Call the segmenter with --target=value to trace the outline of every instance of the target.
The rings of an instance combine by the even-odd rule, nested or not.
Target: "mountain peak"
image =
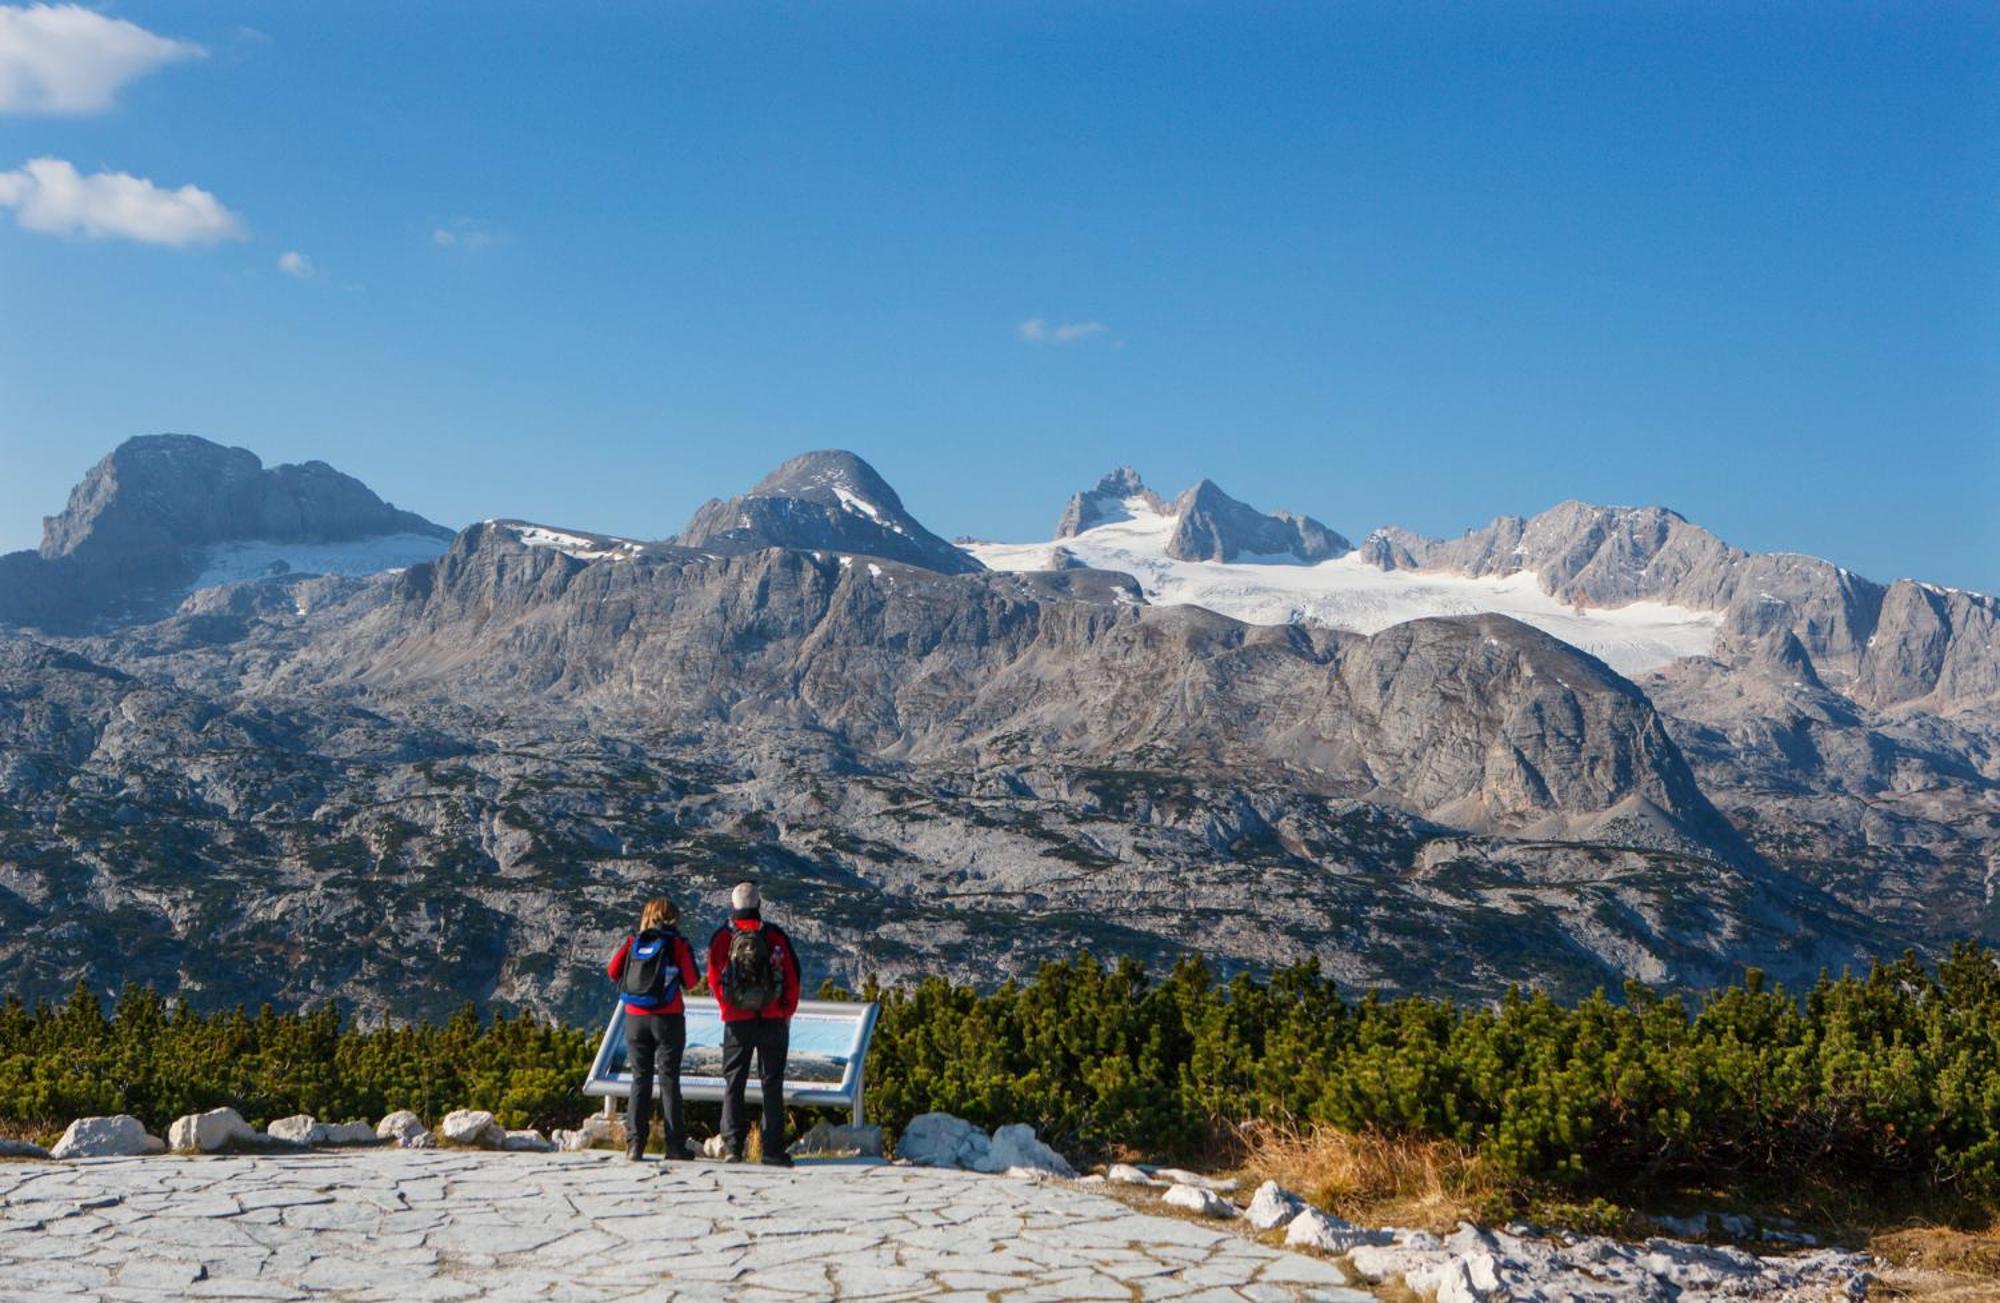
[[[866,460],[846,450],[815,450],[788,459],[760,480],[749,493],[730,500],[711,500],[698,510],[675,541],[686,546],[733,553],[774,547],[876,556],[944,573],[968,573],[984,569],[978,561],[930,531],[908,512],[898,494]]]
[[[1120,466],[1102,476],[1093,489],[1072,494],[1056,527],[1055,538],[1072,537],[1090,528],[1131,518],[1131,511],[1127,504],[1136,498],[1156,514],[1167,514],[1168,507],[1164,500],[1145,486],[1138,472],[1130,466]]]
[[[1168,555],[1183,560],[1233,561],[1242,556],[1289,556],[1310,564],[1341,555],[1351,550],[1348,540],[1312,518],[1284,511],[1266,515],[1229,495],[1213,481],[1204,477],[1177,497],[1171,509],[1179,520],[1167,547]]]
[[[905,510],[897,491],[863,458],[848,450],[814,450],[789,458],[762,478],[751,490],[751,496],[796,498],[836,507],[872,506],[880,513],[903,514]]]
[[[73,490],[63,513],[45,519],[41,556],[50,559],[109,549],[185,547],[252,539],[274,542],[331,542],[402,532],[449,539],[451,531],[382,500],[359,481],[320,461],[266,468],[255,453],[193,435],[170,433],[129,438],[99,462]]]
[[[452,531],[384,501],[362,483],[319,460],[267,468],[254,453],[186,433],[131,437],[112,450],[75,485],[61,514],[45,518],[41,548],[0,557],[0,620],[51,630],[76,630],[141,618],[156,618],[196,588],[254,578],[332,573],[357,574],[412,564],[440,553]]]

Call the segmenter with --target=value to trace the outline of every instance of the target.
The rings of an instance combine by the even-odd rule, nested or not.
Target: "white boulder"
[[[117,1156],[133,1156],[163,1152],[166,1146],[156,1137],[150,1136],[138,1119],[129,1115],[116,1115],[108,1117],[90,1117],[74,1120],[50,1152],[53,1158],[64,1159]]]
[[[984,1170],[991,1151],[991,1140],[984,1131],[970,1123],[946,1113],[927,1113],[912,1119],[897,1140],[897,1156],[913,1164],[922,1166]]]
[[[558,1130],[550,1134],[556,1148],[566,1152],[587,1150],[598,1144],[614,1144],[622,1141],[623,1125],[602,1113],[588,1116],[578,1129],[570,1130]]]
[[[1138,1185],[1156,1188],[1165,1188],[1173,1183],[1155,1178],[1140,1168],[1129,1164],[1119,1163],[1110,1165],[1105,1178],[1113,1183]]]
[[[1502,1283],[1498,1259],[1490,1252],[1467,1253],[1450,1260],[1444,1267],[1433,1286],[1437,1303],[1485,1303],[1489,1300],[1513,1296]]]
[[[1072,1165],[1037,1136],[1033,1126],[1018,1123],[1003,1126],[993,1131],[985,1158],[975,1164],[976,1170],[987,1172],[1009,1172],[1015,1169],[1026,1169],[1071,1179],[1077,1174]]]
[[[1307,1208],[1306,1200],[1268,1179],[1256,1191],[1245,1215],[1248,1221],[1259,1231],[1270,1231],[1287,1225]]]
[[[1576,1299],[1755,1298],[1788,1299],[1863,1298],[1870,1280],[1868,1256],[1835,1251],[1763,1258],[1738,1248],[1653,1238],[1640,1246],[1603,1237],[1567,1235],[1557,1238],[1465,1225],[1443,1239],[1421,1232],[1395,1231],[1393,1247],[1367,1242],[1351,1249],[1347,1258],[1359,1272],[1380,1281],[1400,1276],[1406,1288],[1444,1303],[1480,1303],[1504,1299]],[[1318,1214],[1307,1212],[1294,1225]]]
[[[267,1133],[271,1138],[289,1143],[307,1146],[321,1144],[326,1129],[310,1115],[298,1114],[274,1120],[267,1125]],[[373,1138],[372,1128],[369,1137]]]
[[[371,1145],[377,1142],[378,1136],[375,1128],[364,1120],[353,1120],[343,1123],[324,1123],[318,1124],[322,1133],[321,1138],[317,1143],[332,1146]]]
[[[702,1155],[710,1159],[718,1160],[724,1157],[728,1151],[727,1142],[721,1135],[708,1137],[699,1147]]]
[[[1173,1184],[1199,1187],[1222,1193],[1232,1193],[1238,1189],[1238,1180],[1231,1178],[1213,1178],[1182,1169],[1172,1168],[1157,1168],[1152,1170],[1154,1178]]]
[[[501,1148],[510,1151],[535,1152],[550,1152],[557,1146],[541,1134],[539,1130],[528,1129],[526,1130],[509,1130],[504,1132]]]
[[[310,1115],[301,1114],[272,1121],[267,1128],[267,1134],[272,1139],[305,1146],[341,1146],[374,1144],[380,1139],[377,1128],[364,1121],[352,1121],[344,1123],[321,1123]]]
[[[409,1110],[398,1110],[384,1117],[376,1126],[377,1139],[392,1141],[397,1147],[407,1149],[426,1149],[434,1147],[436,1141],[418,1116]]]
[[[492,1113],[482,1110],[459,1109],[447,1114],[439,1129],[444,1140],[455,1145],[493,1149],[502,1148],[507,1134],[495,1120]]]
[[[1162,1195],[1162,1203],[1188,1210],[1205,1217],[1227,1219],[1237,1217],[1238,1211],[1234,1205],[1220,1193],[1206,1187],[1176,1183]]]
[[[1360,1246],[1387,1244],[1392,1238],[1388,1232],[1366,1229],[1314,1208],[1306,1207],[1287,1222],[1285,1242],[1287,1246],[1312,1248],[1331,1255],[1348,1254]]]
[[[173,1150],[183,1152],[218,1152],[234,1144],[254,1144],[263,1138],[232,1108],[221,1107],[198,1114],[185,1115],[174,1122],[169,1130],[168,1143]]]

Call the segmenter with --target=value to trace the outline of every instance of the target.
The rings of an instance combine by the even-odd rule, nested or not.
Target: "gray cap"
[[[731,907],[735,910],[747,910],[761,908],[761,899],[757,884],[746,881],[735,885],[731,895]]]

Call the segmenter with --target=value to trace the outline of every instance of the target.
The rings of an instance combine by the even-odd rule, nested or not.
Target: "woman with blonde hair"
[[[619,984],[623,1005],[623,1029],[632,1079],[627,1131],[627,1159],[641,1160],[650,1134],[651,1113],[656,1080],[664,1096],[665,1156],[670,1159],[695,1157],[686,1136],[679,1076],[687,1036],[683,991],[698,980],[692,946],[676,931],[677,910],[669,899],[657,895],[644,903],[637,932],[628,936],[608,963],[609,976]]]

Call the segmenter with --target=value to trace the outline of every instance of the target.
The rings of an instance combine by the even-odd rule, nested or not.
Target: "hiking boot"
[[[643,1161],[644,1157],[643,1147],[639,1145],[627,1145],[625,1153],[628,1161],[637,1162]]]
[[[762,1165],[784,1168],[791,1168],[795,1166],[794,1162],[789,1154],[781,1152],[767,1153],[761,1159]]]
[[[670,1148],[667,1153],[668,1158],[683,1161],[692,1161],[702,1157],[691,1144],[684,1142],[677,1147]]]
[[[725,1165],[744,1162],[744,1153],[742,1149],[733,1147],[726,1150],[721,1160]]]

